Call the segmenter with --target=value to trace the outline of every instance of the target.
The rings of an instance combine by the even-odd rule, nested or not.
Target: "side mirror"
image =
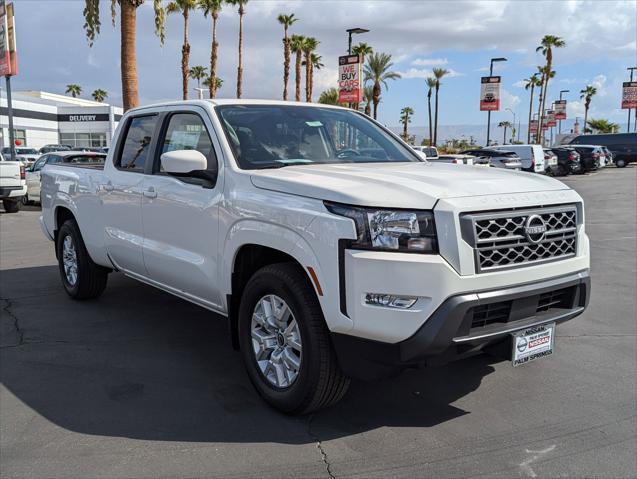
[[[197,178],[207,181],[205,187],[213,188],[216,182],[217,176],[217,169],[208,169],[207,160],[205,156],[200,152],[196,150],[176,150],[161,154],[160,161],[165,172],[176,177],[189,178]]]

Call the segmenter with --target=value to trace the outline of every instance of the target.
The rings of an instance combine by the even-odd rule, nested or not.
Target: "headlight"
[[[357,233],[357,239],[351,242],[350,247],[354,249],[363,249],[384,250],[430,254],[434,254],[438,251],[433,213],[429,211],[415,211],[368,208],[325,202],[326,208],[332,213],[350,218],[354,221]]]

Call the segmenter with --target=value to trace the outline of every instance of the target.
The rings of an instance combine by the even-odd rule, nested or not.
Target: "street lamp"
[[[509,111],[513,116],[513,127],[515,130],[516,126],[516,115],[514,111],[510,108],[506,108],[505,110]],[[512,141],[516,138],[514,137],[516,136],[512,135]]]
[[[631,110],[629,107],[628,111],[628,115],[627,132],[630,133],[630,124]],[[630,80],[632,83],[633,79],[633,71],[637,69],[637,67],[630,67],[626,69],[630,71]],[[637,127],[637,110],[636,108],[635,121]]]
[[[492,58],[490,61],[490,65],[489,76],[493,76],[493,63],[496,62],[500,62],[507,61],[507,59],[503,57],[500,57],[496,58]],[[487,137],[486,145],[487,147],[489,146],[490,136],[490,124],[491,110],[489,110],[488,113]]]
[[[562,94],[565,93],[570,92],[570,90],[561,90],[559,93],[559,99],[561,102],[562,98]],[[561,124],[562,120],[560,118],[558,125],[558,134],[561,134]]]
[[[361,34],[366,33],[370,31],[369,29],[359,28],[355,28],[347,29],[346,31],[348,34],[348,54],[351,55],[352,53],[352,35],[355,34]]]

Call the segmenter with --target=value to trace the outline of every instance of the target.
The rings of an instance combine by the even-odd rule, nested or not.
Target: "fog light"
[[[418,298],[410,296],[400,296],[384,294],[366,293],[365,298],[365,304],[398,309],[409,309],[415,304]]]

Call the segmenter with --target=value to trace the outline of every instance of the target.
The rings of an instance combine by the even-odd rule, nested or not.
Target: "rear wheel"
[[[17,213],[20,209],[22,205],[21,199],[14,200],[10,200],[6,199],[4,200],[3,201],[3,206],[6,212],[9,213]]]
[[[331,405],[339,401],[348,389],[349,379],[342,372],[336,358],[318,300],[307,277],[299,267],[289,262],[264,267],[255,273],[246,286],[239,309],[239,337],[243,359],[250,379],[257,391],[269,404],[283,412],[291,414],[305,414]]]
[[[615,163],[618,168],[622,168],[626,166],[627,163],[626,162],[624,159],[619,159],[615,161]]]
[[[59,265],[59,269],[63,285],[68,295],[74,299],[89,299],[99,297],[107,286],[108,269],[94,263],[90,257],[84,243],[78,226],[75,220],[70,219],[65,222],[60,229],[57,238],[57,254]]]

